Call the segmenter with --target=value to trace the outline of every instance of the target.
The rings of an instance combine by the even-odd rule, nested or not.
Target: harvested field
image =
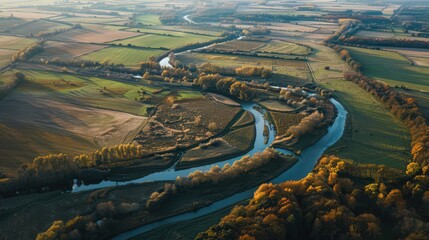
[[[207,98],[202,99],[176,103],[167,100],[157,108],[156,115],[152,117],[147,125],[136,139],[137,142],[143,145],[150,151],[160,151],[174,148],[178,145],[183,146],[188,146],[193,145],[223,131],[230,123],[242,110],[240,107],[236,107],[228,106]]]
[[[235,148],[242,152],[246,151],[253,146],[253,143],[255,139],[256,135],[256,130],[254,124],[247,126],[234,130],[230,132],[226,135],[222,137],[222,139]]]
[[[83,55],[79,58],[86,60],[102,62],[109,61],[110,63],[123,64],[129,67],[136,67],[141,62],[147,61],[152,56],[157,56],[162,54],[166,51],[161,50],[151,49],[141,49],[122,47],[107,47],[109,48],[104,48],[100,50],[89,53],[90,54]]]
[[[83,29],[75,29],[55,36],[53,39],[59,41],[70,41],[88,43],[104,43],[114,41],[120,39],[128,38],[133,37],[140,34],[135,33],[116,30],[105,26],[99,25],[93,25],[87,24],[89,25],[83,25]]]
[[[106,47],[105,46],[99,45],[79,43],[67,42],[47,41],[44,45],[44,51],[34,57],[35,59],[42,58],[50,60],[50,59],[55,58],[66,59],[70,59],[96,51]]]

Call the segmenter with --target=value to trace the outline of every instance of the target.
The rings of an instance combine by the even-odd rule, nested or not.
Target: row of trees
[[[266,164],[273,159],[280,156],[280,153],[271,148],[267,148],[263,152],[254,154],[252,157],[248,156],[245,156],[231,165],[227,164],[222,167],[216,166],[211,167],[208,171],[204,172],[199,170],[191,173],[186,178],[177,177],[174,183],[166,183],[162,189],[151,194],[151,195],[147,202],[146,206],[149,211],[154,211],[159,209],[166,201],[170,200],[172,196],[190,189],[198,187],[204,184],[215,185],[221,184],[228,180],[233,179],[239,176],[255,170]]]
[[[361,37],[351,36],[353,37],[346,38],[342,40],[342,43],[346,45],[351,45],[355,46],[357,45],[378,46],[398,47],[417,48],[429,48],[429,42],[427,41],[416,40],[410,39],[397,39],[375,38]]]
[[[43,51],[43,47],[44,43],[45,42],[41,41],[31,45],[28,47],[21,49],[12,56],[12,62],[23,61],[27,60],[37,54]]]
[[[362,65],[354,59],[351,55],[348,50],[338,45],[330,45],[330,47],[334,49],[339,55],[341,59],[347,63],[353,70],[357,72],[361,72],[362,70]]]
[[[381,223],[394,225],[389,230],[390,237],[395,238],[420,240],[427,239],[429,232],[429,223],[420,217],[426,213],[416,211],[407,199],[407,194],[398,185],[398,181],[392,184],[374,181],[374,179],[363,181],[348,173],[357,169],[365,169],[365,165],[360,165],[331,156],[322,158],[315,170],[302,180],[285,182],[277,185],[271,184],[263,184],[259,188],[247,206],[237,206],[217,224],[197,235],[196,239],[246,239],[250,240],[279,239],[377,239],[386,233]],[[421,198],[422,203],[429,204],[429,193],[427,186]],[[423,177],[428,179],[427,174]]]
[[[78,177],[84,169],[95,168],[102,168],[106,169],[124,161],[129,161],[142,158],[144,153],[141,145],[127,144],[122,144],[116,146],[95,151],[89,154],[82,154],[72,157],[65,154],[50,154],[43,156],[36,157],[32,162],[23,164],[18,168],[15,178],[0,179],[0,193],[5,194],[17,191],[43,187],[48,186],[61,186]]]
[[[253,99],[256,95],[256,91],[245,83],[236,80],[236,79],[229,77],[224,77],[218,74],[210,74],[206,75],[202,74],[194,80],[194,84],[198,85],[205,90],[216,90],[241,99],[248,100]]]

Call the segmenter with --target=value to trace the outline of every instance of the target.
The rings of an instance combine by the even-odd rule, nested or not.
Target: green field
[[[312,45],[316,50],[316,54],[310,58],[310,64],[317,82],[327,88],[335,91],[334,94],[346,109],[349,113],[348,118],[348,123],[344,134],[340,141],[331,148],[328,153],[332,153],[342,157],[365,163],[384,164],[391,167],[404,168],[411,157],[409,152],[410,140],[409,133],[404,124],[398,119],[391,115],[387,109],[375,97],[352,82],[341,80],[343,72],[348,68],[345,62],[341,60],[334,50],[324,46]],[[330,66],[332,70],[323,70],[324,66]]]
[[[363,65],[363,72],[368,76],[384,81],[392,86],[399,86],[403,85],[411,89],[429,91],[429,67],[412,66],[406,58],[395,52],[375,50],[351,47],[347,47],[353,58]]]
[[[199,99],[205,97],[201,94],[202,93],[198,91],[186,90],[183,90],[179,91],[176,97],[176,98],[178,101],[191,100]]]
[[[102,63],[108,60],[110,63],[123,64],[128,67],[136,67],[141,62],[147,61],[151,56],[157,56],[162,54],[166,51],[161,50],[147,49],[142,49],[123,47],[109,47],[84,55],[79,58],[92,61],[97,61]]]
[[[216,37],[201,35],[178,32],[171,36],[169,35],[161,35],[149,34],[112,42],[116,44],[121,44],[125,45],[130,44],[141,47],[160,48],[165,48],[172,49],[183,46],[211,41],[216,39]]]
[[[341,157],[348,158],[366,163],[384,164],[391,167],[400,168],[404,168],[411,158],[410,153],[410,138],[408,130],[400,120],[391,115],[377,99],[369,93],[363,90],[355,84],[351,82],[342,80],[332,80],[324,86],[336,90],[335,95],[348,111],[350,117],[343,137],[334,147],[333,151]]]
[[[143,14],[145,15],[140,15],[136,17],[136,22],[138,23],[142,23],[144,25],[161,25],[161,23],[159,19],[159,15],[151,14]]]

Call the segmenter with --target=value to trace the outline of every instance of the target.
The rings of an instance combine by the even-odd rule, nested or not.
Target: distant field
[[[139,31],[142,33],[164,34],[169,35],[178,36],[182,33],[197,34],[209,35],[210,36],[219,37],[222,35],[223,31],[221,30],[217,31],[213,30],[207,30],[201,27],[184,26],[180,26],[180,28],[177,26],[159,25],[156,26],[151,26],[140,28],[126,28],[122,29],[125,31],[130,31],[135,32]]]
[[[120,43],[124,45],[130,44],[141,47],[162,48],[174,49],[175,48],[188,45],[197,43],[201,43],[211,41],[217,39],[214,37],[193,34],[183,33],[177,32],[179,33],[174,33],[174,36],[168,36],[149,34],[144,35],[132,38],[125,39],[113,42],[113,43],[118,44]]]
[[[354,36],[362,37],[377,38],[397,39],[420,40],[418,41],[429,41],[429,38],[417,37],[413,37],[409,34],[404,33],[400,32],[383,32],[373,31],[361,30],[354,34]]]
[[[108,47],[82,56],[79,58],[87,60],[103,62],[108,61],[111,63],[123,64],[129,67],[135,67],[141,62],[146,61],[152,56],[157,56],[165,52],[164,50],[141,49],[124,47]]]
[[[81,55],[88,54],[95,51],[105,48],[107,46],[100,45],[80,43],[67,42],[47,41],[44,46],[44,51],[33,57],[36,59],[42,58],[49,59],[56,58],[65,59],[69,59],[81,56]]]
[[[394,89],[404,94],[409,97],[416,99],[419,108],[427,119],[429,119],[429,93],[422,92],[420,91],[412,90]]]
[[[139,35],[136,33],[121,31],[118,30],[121,28],[114,26],[115,27],[109,26],[97,25],[91,24],[83,25],[83,29],[75,29],[55,36],[53,39],[59,41],[71,41],[87,43],[104,43],[114,41],[120,39],[132,37]]]
[[[325,87],[334,91],[335,95],[347,110],[349,114],[348,124],[344,134],[340,141],[328,151],[342,157],[365,163],[382,164],[397,168],[404,168],[411,157],[409,153],[410,139],[409,132],[400,120],[391,115],[387,109],[377,99],[354,83],[342,80],[343,72],[348,69],[347,65],[343,62],[333,50],[324,46],[311,45],[316,49],[316,54],[310,58],[310,64],[319,83]],[[323,66],[330,66],[332,70],[324,70]]]
[[[347,48],[355,59],[362,64],[364,73],[369,76],[384,81],[392,86],[398,85],[399,86],[404,85],[409,88],[419,90],[429,91],[429,67],[412,66],[406,58],[394,52],[367,49],[351,47]]]
[[[285,84],[289,83],[300,84],[306,83],[311,81],[305,62],[301,61],[287,60],[275,59],[260,57],[252,57],[235,55],[217,54],[188,53],[188,54],[177,55],[176,59],[185,64],[194,63],[198,65],[207,62],[213,63],[213,64],[226,67],[255,66],[263,66],[270,69],[274,66],[274,74],[272,80],[281,83]]]
[[[52,32],[59,29],[63,29],[70,28],[71,26],[63,24],[48,21],[44,20],[35,20],[33,21],[19,26],[15,28],[11,31],[11,33],[24,36],[32,34],[36,35],[42,32]]]
[[[4,18],[1,18],[0,21],[0,30],[1,32],[10,30],[11,29],[19,25],[26,23],[27,22],[23,19],[14,17],[8,17]]]
[[[161,23],[159,19],[159,15],[151,14],[143,14],[145,15],[140,15],[136,17],[136,22],[141,23],[144,25],[161,25]]]
[[[18,50],[27,47],[36,42],[36,39],[30,38],[25,38],[12,36],[0,35],[0,47],[1,49]]]

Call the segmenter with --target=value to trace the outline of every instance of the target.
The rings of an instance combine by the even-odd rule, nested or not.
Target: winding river
[[[213,165],[223,166],[228,163],[231,164],[243,157],[245,155],[252,155],[257,152],[260,152],[271,145],[275,137],[275,131],[273,125],[265,117],[263,109],[255,109],[256,103],[250,102],[241,102],[243,109],[252,113],[255,118],[256,132],[256,137],[254,145],[252,149],[244,155],[232,158],[224,161],[183,170],[176,170],[174,166],[166,170],[154,173],[138,179],[122,182],[106,181],[96,184],[73,186],[73,192],[76,192],[101,188],[137,183],[171,180],[175,180],[177,176],[187,176],[188,174],[197,170],[206,171],[210,169]],[[331,146],[339,140],[343,134],[347,112],[341,104],[334,99],[330,99],[331,103],[336,107],[338,113],[333,125],[329,126],[327,133],[314,144],[303,150],[299,156],[296,164],[269,182],[275,183],[279,183],[290,180],[298,180],[304,178],[307,174],[313,170],[318,160],[326,149]],[[252,197],[257,187],[236,194],[195,211],[181,214],[148,224],[123,233],[113,239],[127,239],[155,229],[164,225],[197,218],[212,213]],[[161,67],[171,67],[168,56],[160,61]],[[269,135],[266,144],[263,132],[265,125],[269,126]],[[285,154],[292,154],[291,152],[283,149],[275,149]],[[189,50],[178,54],[182,54],[191,51]]]

